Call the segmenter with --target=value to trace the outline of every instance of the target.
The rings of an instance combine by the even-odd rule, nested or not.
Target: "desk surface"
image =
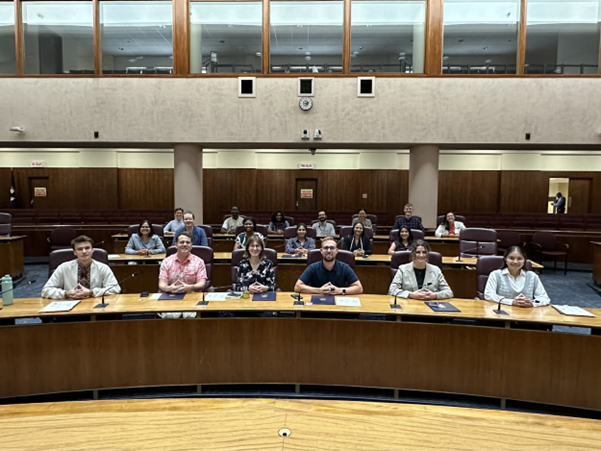
[[[17,235],[15,236],[0,236],[0,242],[8,242],[17,241],[26,238],[26,235]]]

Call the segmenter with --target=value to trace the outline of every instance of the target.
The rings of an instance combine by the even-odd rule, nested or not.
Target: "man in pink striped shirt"
[[[159,277],[159,289],[164,292],[177,293],[182,293],[194,291],[202,291],[206,284],[207,275],[205,265],[202,259],[191,253],[192,245],[192,238],[190,233],[183,232],[179,234],[176,244],[177,253],[163,260],[161,265]]]

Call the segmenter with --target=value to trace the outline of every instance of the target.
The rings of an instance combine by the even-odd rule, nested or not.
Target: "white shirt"
[[[455,228],[454,233],[455,231],[454,236],[459,236],[462,230],[466,229],[466,227],[463,223],[459,221],[455,221],[454,226]],[[445,232],[448,232],[445,228],[444,224],[440,224],[436,230],[435,232],[435,236],[440,237],[442,237]]]
[[[65,299],[67,291],[73,289],[78,283],[78,261],[77,259],[61,263],[44,286],[42,290],[42,298]],[[96,260],[92,260],[90,272],[90,288],[93,297],[99,297],[106,289],[106,295],[120,294],[121,289],[113,273],[109,266]]]
[[[508,305],[512,305],[515,297],[521,293],[528,297],[532,301],[534,306],[536,307],[550,304],[550,300],[538,276],[532,272],[533,282],[530,287],[525,287],[526,281],[526,272],[522,269],[517,277],[513,277],[507,268],[500,270],[496,270],[491,273],[488,279],[485,290],[484,296],[486,300],[496,302],[500,300],[502,304]],[[500,273],[501,285],[498,284],[497,278],[495,273]]]

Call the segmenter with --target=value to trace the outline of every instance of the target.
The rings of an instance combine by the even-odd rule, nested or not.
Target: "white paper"
[[[226,296],[230,293],[224,292],[216,292],[214,293],[209,293],[205,295],[205,300],[208,301],[226,301]]]
[[[163,293],[154,293],[156,294],[152,294],[149,298],[149,299],[154,300],[159,300],[162,294]]]
[[[595,315],[579,307],[575,306],[561,305],[557,305],[553,304],[552,306],[561,313],[565,315],[591,317],[595,317]]]
[[[359,307],[361,306],[360,299],[361,298],[355,297],[335,297],[336,305],[342,306],[346,306]]]
[[[65,311],[65,312],[69,311],[75,307],[75,306],[81,302],[80,300],[75,300],[71,301],[54,301],[49,304],[39,312],[61,312]]]
[[[108,256],[109,260],[111,258],[120,258],[120,255],[118,254],[109,254]]]

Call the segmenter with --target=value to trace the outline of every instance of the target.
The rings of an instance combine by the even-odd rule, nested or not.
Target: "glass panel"
[[[172,5],[171,1],[109,1],[100,3],[101,40],[102,46],[102,72],[106,74],[169,74],[173,72]]]
[[[446,74],[516,74],[520,4],[520,0],[444,0],[444,6],[443,53],[442,72]]]
[[[553,0],[529,0],[527,10],[525,73],[536,74],[596,74],[598,70],[600,33],[599,34],[600,0],[587,1]]]
[[[423,73],[424,67],[425,41],[425,23],[426,1],[353,1],[351,8],[351,72],[378,72]]]
[[[12,2],[0,2],[0,74],[16,74],[15,43],[14,28],[15,26],[14,13],[15,7]]]
[[[270,7],[270,65],[272,73],[297,73],[302,72],[323,73],[342,72],[343,22],[343,1],[298,1],[282,2],[272,1]]]
[[[22,10],[24,29],[25,73],[30,74],[53,74],[94,73],[93,36],[93,5],[91,1],[70,1],[56,2],[23,2]]]
[[[261,72],[262,30],[262,2],[192,2],[190,6],[191,19],[190,26],[190,59],[191,73],[248,73]]]

